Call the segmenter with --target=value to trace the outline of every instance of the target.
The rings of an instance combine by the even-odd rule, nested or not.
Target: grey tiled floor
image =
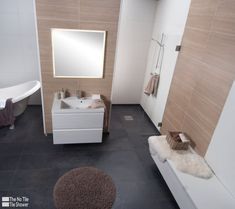
[[[8,128],[0,128],[0,196],[26,196],[30,198],[30,208],[35,209],[54,209],[52,195],[53,187],[58,178],[70,169],[82,166],[94,166],[108,173],[114,180],[117,190],[117,196],[113,209],[177,209],[178,207],[176,203],[157,168],[152,160],[148,150],[147,139],[150,135],[159,134],[155,128],[141,108],[140,106],[113,106],[110,128],[110,135],[104,135],[103,144],[63,145],[53,145],[51,135],[46,137],[43,133],[41,110],[41,106],[29,106],[24,114],[17,119],[15,130],[8,130]],[[124,115],[131,115],[135,119],[132,121],[124,121]]]

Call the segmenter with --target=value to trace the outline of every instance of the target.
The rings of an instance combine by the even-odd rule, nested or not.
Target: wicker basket
[[[190,142],[189,140],[185,142],[184,142],[180,139],[179,134],[183,132],[168,132],[166,139],[171,148],[175,150],[187,150],[188,148],[188,144],[189,146]]]

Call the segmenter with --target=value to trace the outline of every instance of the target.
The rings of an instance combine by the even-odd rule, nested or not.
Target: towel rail
[[[155,68],[156,70],[159,66],[159,73],[158,73],[160,76],[161,72],[162,66],[164,54],[164,49],[165,45],[164,42],[165,34],[163,33],[162,32],[161,41],[159,41],[156,39],[152,38],[152,40],[157,42],[160,47],[158,54],[157,61]],[[151,75],[157,74],[156,72],[152,73],[154,72],[151,72]]]
[[[153,38],[150,40],[155,41],[156,41],[160,47],[164,47],[164,44],[163,44],[156,39]],[[163,35],[164,35],[164,34],[163,33]]]

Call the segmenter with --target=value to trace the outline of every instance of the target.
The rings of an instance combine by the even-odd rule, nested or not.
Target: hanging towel
[[[159,74],[155,76],[157,76],[157,78],[155,80],[154,89],[152,94],[155,98],[157,96],[158,88],[160,79],[160,75]]]
[[[15,118],[13,114],[13,106],[12,99],[7,99],[6,104],[4,109],[0,110],[0,127],[2,126],[13,125],[15,120]]]
[[[157,91],[159,79],[159,75],[157,73],[156,75],[152,75],[144,91],[145,94],[149,96],[151,94],[155,95]]]

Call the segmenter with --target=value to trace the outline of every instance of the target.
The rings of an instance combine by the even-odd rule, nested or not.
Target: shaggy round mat
[[[80,168],[74,169],[65,174],[61,177],[59,179],[56,184],[54,188],[53,196],[55,205],[57,209],[111,209],[116,197],[116,189],[114,184],[110,176],[106,174],[102,171],[92,167],[84,167]]]

